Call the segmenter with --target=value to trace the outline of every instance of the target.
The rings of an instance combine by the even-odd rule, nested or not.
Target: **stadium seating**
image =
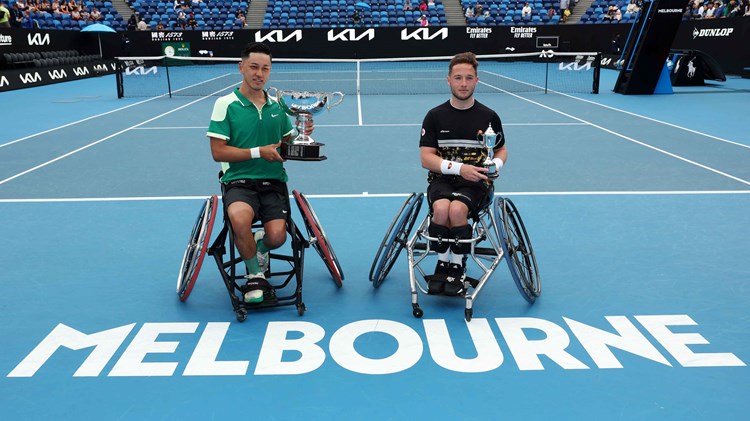
[[[403,0],[371,0],[365,1],[369,8],[356,5],[362,1],[352,0],[269,0],[264,17],[263,28],[307,28],[319,25],[327,27],[353,27],[357,26],[374,27],[419,26],[420,15],[425,14],[433,26],[447,26],[447,21],[442,0],[435,0],[435,4],[429,6],[425,13],[418,10],[403,11]],[[359,23],[355,23],[353,16],[357,10],[361,18]],[[417,0],[412,0],[415,10],[418,4]]]

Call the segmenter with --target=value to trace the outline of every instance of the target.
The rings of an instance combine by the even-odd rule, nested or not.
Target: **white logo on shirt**
[[[280,114],[271,114],[271,117],[274,118],[278,116]]]
[[[451,131],[447,130],[441,130],[440,133],[448,133]]]

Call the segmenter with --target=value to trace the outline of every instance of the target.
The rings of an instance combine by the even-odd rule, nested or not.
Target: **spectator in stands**
[[[30,13],[28,10],[24,11],[23,19],[21,27],[25,29],[37,29],[39,26],[37,21],[31,17]]]
[[[715,9],[714,18],[721,18],[725,17],[727,12],[728,12],[726,5],[720,2],[715,2]]]
[[[428,9],[429,7],[430,6],[435,6],[435,1],[433,0],[428,0]]]
[[[466,9],[465,13],[465,17],[467,18],[471,18],[475,17],[474,13],[474,9],[473,7],[469,5]]]
[[[151,28],[147,22],[143,19],[138,18],[137,30],[142,31],[147,31],[151,29]]]
[[[622,18],[622,13],[618,6],[614,4],[613,9],[614,13],[613,14],[613,20],[619,22]]]
[[[244,12],[241,9],[237,9],[237,10],[235,13],[236,20],[241,22],[241,26],[245,27],[244,26],[246,21],[246,17]]]
[[[629,13],[634,14],[638,12],[639,11],[639,7],[636,2],[636,0],[631,0],[626,9],[626,12]]]
[[[102,16],[98,9],[95,6],[92,10],[92,11],[90,14],[90,19],[95,22],[101,20],[102,18]]]
[[[187,22],[187,17],[185,13],[181,8],[177,13],[176,26],[180,27],[181,29],[185,29]]]
[[[570,0],[560,0],[559,6],[560,8],[559,14],[561,15],[561,20],[564,22],[566,18],[565,14],[564,16],[564,11],[570,8]]]
[[[727,7],[727,12],[725,16],[728,17],[733,17],[740,16],[742,15],[740,6],[736,0],[730,0],[730,1]]]
[[[164,25],[161,21],[157,23],[156,28],[157,31],[163,31],[165,29]]]
[[[712,19],[716,17],[715,14],[716,10],[714,7],[714,3],[710,2],[708,2],[705,7],[702,15],[703,19]]]
[[[429,20],[428,20],[426,15],[422,14],[418,20],[419,26],[421,27],[425,27],[429,26]]]
[[[356,8],[351,16],[352,21],[355,27],[356,26],[360,26],[362,18],[362,17],[360,13]]]
[[[743,16],[750,16],[750,1],[746,1],[746,3],[744,7],[744,12]]]
[[[554,7],[552,6],[551,5],[547,12],[547,17],[551,19],[553,16],[557,15],[557,13]]]
[[[197,22],[195,18],[193,13],[191,13],[187,21],[187,26],[191,28],[191,29],[195,29],[197,26]]]
[[[481,3],[477,2],[477,3],[474,7],[474,15],[477,17],[482,16],[483,12],[483,7]]]
[[[425,0],[421,0],[419,6],[419,11],[424,12],[426,12],[428,8],[427,4]]]
[[[81,20],[81,13],[77,7],[76,9],[72,10],[71,15],[71,19],[77,21]]]
[[[524,5],[524,6],[522,9],[522,17],[531,17],[532,11],[531,7],[530,7],[528,2],[527,1]]]
[[[403,6],[403,10],[405,11],[409,11],[413,10],[413,6],[411,0],[405,0]]]
[[[132,31],[133,31],[137,30],[138,20],[135,14],[131,14],[131,15],[127,22],[127,30]]]
[[[10,12],[8,8],[6,6],[4,1],[0,1],[0,28],[8,28],[11,26],[10,23]]]
[[[182,4],[181,0],[174,0],[173,9],[173,10],[177,11],[176,10],[181,8]]]
[[[191,4],[193,8],[200,7],[201,3],[203,3],[203,0],[191,0]]]

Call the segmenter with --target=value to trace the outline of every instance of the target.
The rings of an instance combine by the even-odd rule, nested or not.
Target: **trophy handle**
[[[266,92],[269,96],[274,97],[278,102],[278,93],[279,89],[274,87],[268,87]],[[274,93],[273,94],[271,93],[272,89]]]
[[[333,103],[329,103],[327,107],[329,109],[334,107],[338,105],[342,102],[344,98],[344,94],[341,92],[334,92],[329,94],[330,96],[330,100],[334,100],[338,95],[338,101],[337,101]]]

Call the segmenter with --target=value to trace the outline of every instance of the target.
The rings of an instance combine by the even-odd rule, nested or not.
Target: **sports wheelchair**
[[[293,195],[306,229],[308,238],[304,236],[291,217],[291,209],[287,213],[286,230],[291,240],[291,254],[281,254],[274,250],[269,253],[269,269],[265,274],[270,286],[264,293],[264,300],[260,303],[246,303],[242,300],[245,271],[238,273],[237,265],[242,263],[242,259],[236,251],[231,224],[224,207],[224,226],[211,245],[209,244],[218,206],[218,197],[214,195],[205,199],[191,232],[181,265],[177,283],[177,294],[182,302],[187,300],[194,287],[206,254],[213,256],[229,294],[233,309],[239,323],[246,319],[249,310],[290,305],[295,305],[299,316],[303,315],[306,309],[302,296],[304,257],[304,250],[312,246],[323,260],[335,284],[341,288],[344,277],[342,269],[330,243],[314,211],[305,195],[295,190]],[[254,221],[253,229],[263,228],[259,221]],[[281,264],[281,269],[276,270],[274,263]],[[225,186],[222,182],[222,195]],[[293,288],[289,285],[295,280]],[[288,192],[284,184],[286,197]],[[281,279],[275,282],[272,278]],[[228,259],[224,259],[228,252]]]
[[[464,283],[465,293],[459,296],[465,297],[465,320],[470,321],[473,316],[473,306],[474,302],[504,256],[514,281],[523,297],[532,305],[541,293],[541,286],[537,264],[527,232],[517,209],[510,199],[498,197],[492,202],[494,192],[490,191],[480,211],[470,214],[472,233],[472,237],[468,239],[435,238],[428,235],[428,227],[432,216],[430,211],[422,221],[414,235],[410,236],[424,199],[424,193],[412,193],[403,204],[380,245],[370,271],[369,278],[375,288],[379,288],[392,268],[402,250],[406,248],[408,261],[412,308],[414,317],[421,318],[424,314],[418,303],[418,293],[428,294],[427,282],[428,274],[420,266],[428,255],[437,253],[431,249],[431,241],[454,243],[469,243],[472,249],[464,258],[465,270],[468,261],[473,261],[482,274],[477,278],[468,277],[468,270]]]

